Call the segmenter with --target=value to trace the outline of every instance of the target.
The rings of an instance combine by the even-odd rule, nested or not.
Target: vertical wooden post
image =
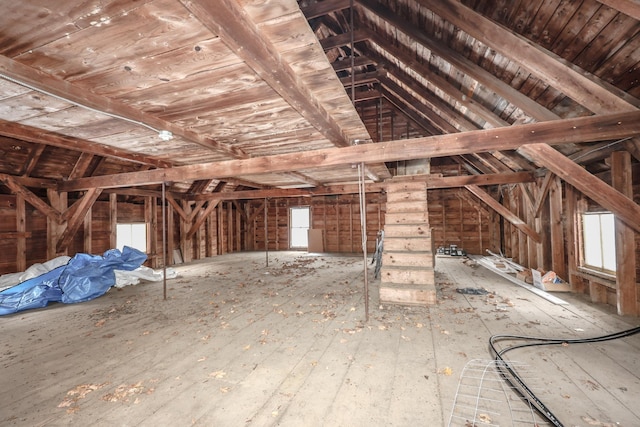
[[[273,239],[275,245],[273,250],[278,251],[279,249],[279,235],[278,231],[279,227],[279,217],[278,200],[274,198],[273,205],[274,203],[275,215]]]
[[[206,231],[206,256],[211,257],[216,255],[215,223],[214,220],[216,215],[216,211],[214,209],[208,216],[205,223]]]
[[[92,208],[89,208],[85,216],[83,226],[83,236],[84,240],[83,247],[83,252],[91,254],[92,252]]]
[[[244,213],[240,210],[238,206],[236,206],[235,223],[235,238],[236,240],[235,245],[236,251],[241,251],[242,249],[243,232],[242,229],[242,220]]]
[[[157,215],[154,215],[156,197],[144,197],[144,219],[146,226],[146,243],[147,253],[149,257],[148,261],[150,265],[153,269],[157,267],[157,224],[155,221],[157,220]]]
[[[170,204],[166,204],[166,250],[167,264],[172,266],[175,262],[174,255],[175,242],[174,241],[174,209]],[[165,201],[162,202],[165,203]]]
[[[227,246],[230,253],[234,252],[234,232],[233,228],[234,223],[233,219],[233,207],[231,202],[226,202],[227,216]]]
[[[223,203],[219,203],[216,209],[216,224],[217,250],[218,255],[225,254],[224,245],[223,221]]]
[[[109,217],[110,221],[109,230],[109,244],[110,248],[115,248],[117,245],[117,194],[113,193],[109,193]]]
[[[517,190],[513,189],[519,193],[517,208],[517,215],[524,220],[529,224],[528,220],[530,209],[526,208],[527,200],[524,193],[523,186],[517,186]],[[532,239],[522,232],[519,232],[518,237],[518,258],[521,264],[526,264],[528,259],[528,241]]]
[[[58,240],[63,230],[60,224],[54,219],[50,217],[47,217],[47,259],[52,259],[58,256],[57,247]],[[61,201],[60,203],[61,194],[53,189],[47,189],[47,194],[49,201],[49,205],[60,212]]]
[[[354,245],[353,224],[353,219],[354,221],[353,214],[353,206],[351,202],[349,205],[349,230],[350,252],[352,253],[354,252],[354,248],[353,243]]]
[[[186,263],[192,261],[193,257],[193,248],[192,239],[187,239],[187,235],[190,228],[190,224],[186,220],[181,217],[180,220],[180,247],[182,254],[183,261]],[[188,219],[191,215],[192,209],[188,201],[182,201],[182,208]]]
[[[522,262],[519,258],[519,240],[522,238],[526,239],[526,235],[520,236],[520,232],[517,227],[511,225],[511,257],[518,263]],[[514,213],[518,214],[518,209],[519,199],[515,191],[515,189],[511,189],[510,193],[510,211]]]
[[[21,272],[27,270],[26,249],[26,206],[24,197],[19,194],[16,194],[16,230],[18,234],[16,239],[17,243],[16,256],[16,271]]]
[[[481,208],[476,207],[477,212],[478,216],[478,221],[479,241],[479,253],[482,254],[484,253],[483,246],[484,246],[483,239],[483,234],[482,229],[483,225],[482,218],[482,213],[480,209]]]
[[[636,262],[635,239],[636,235],[633,230],[620,220],[615,218],[616,270],[616,292],[617,310],[619,315],[638,315],[638,286],[636,282]],[[633,201],[633,189],[631,159],[629,151],[618,151],[611,154],[612,186]]]
[[[563,224],[563,208],[562,203],[563,199],[561,182],[557,176],[553,178],[549,191],[550,220],[551,256],[551,268],[561,279],[568,280],[565,258],[565,244]]]
[[[585,287],[584,279],[576,274],[579,263],[579,252],[578,248],[579,238],[578,239],[579,231],[579,218],[577,214],[577,200],[576,192],[573,186],[566,184],[565,187],[566,236],[567,244],[567,254],[568,280],[571,286],[572,291],[578,293],[585,293]]]

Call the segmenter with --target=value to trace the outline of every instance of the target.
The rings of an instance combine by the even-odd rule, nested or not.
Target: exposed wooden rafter
[[[552,145],[620,138],[640,134],[640,111],[578,118],[483,130],[374,144],[367,144],[255,158],[186,166],[79,179],[60,183],[60,191],[72,191],[96,187],[105,188],[124,187],[171,181],[206,179],[269,172],[276,172],[327,166],[365,162],[369,163],[448,156],[476,152],[512,149],[531,144],[544,143]]]

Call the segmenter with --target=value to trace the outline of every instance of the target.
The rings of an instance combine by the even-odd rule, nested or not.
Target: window
[[[146,245],[147,243],[147,225],[144,223],[128,223],[124,224],[117,224],[117,248],[122,250],[125,245],[139,250],[146,253],[147,249]]]
[[[584,254],[583,266],[589,268],[607,273],[614,274],[616,270],[615,237],[615,219],[613,213],[583,213],[582,219],[583,254]]]
[[[308,248],[308,232],[310,225],[310,211],[309,207],[295,207],[290,209],[290,248],[296,248],[301,249]]]

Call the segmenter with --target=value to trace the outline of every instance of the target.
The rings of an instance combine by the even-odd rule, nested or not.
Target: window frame
[[[308,230],[311,229],[312,222],[311,213],[311,208],[307,204],[302,206],[297,206],[289,207],[289,249],[296,250],[303,250],[308,249]],[[293,237],[294,229],[305,229],[305,227],[293,227],[293,210],[306,210],[308,214],[308,226],[306,227],[307,233],[305,237],[306,245],[300,246],[294,245],[293,242],[294,238]]]
[[[615,216],[612,212],[604,211],[586,211],[579,214],[579,240],[580,256],[579,261],[581,269],[600,273],[608,276],[615,277],[617,265],[616,256],[615,236],[616,232],[615,221]],[[586,232],[585,217],[598,217],[598,239],[593,239],[598,241],[600,246],[599,255],[600,261],[598,266],[587,261],[588,255],[587,256],[588,249],[586,246],[588,243]],[[613,257],[613,269],[607,267],[605,260],[606,256],[605,251],[610,250],[609,257]],[[611,217],[611,229],[604,228],[602,220],[604,216]],[[606,247],[606,241],[611,239],[606,239],[609,235],[613,241],[609,248]]]

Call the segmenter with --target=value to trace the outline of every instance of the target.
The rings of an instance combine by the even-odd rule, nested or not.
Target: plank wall
[[[435,247],[454,245],[470,254],[483,254],[488,249],[494,251],[499,247],[499,226],[496,215],[477,201],[473,200],[472,196],[465,189],[434,189],[428,191],[429,219]]]
[[[484,187],[484,191],[533,229],[536,236],[530,235],[516,224],[505,219],[465,188],[428,189],[429,213],[435,248],[454,244],[471,254],[486,254],[486,249],[502,253],[525,267],[555,271],[562,278],[571,282],[573,291],[586,294],[595,302],[619,306],[621,296],[616,278],[592,274],[581,269],[578,222],[581,211],[602,209],[570,186],[555,177],[544,189],[544,176],[535,183]],[[175,252],[186,262],[232,252],[268,249],[272,251],[289,250],[289,207],[310,206],[312,228],[322,230],[324,250],[331,253],[361,253],[360,207],[357,193],[345,195],[235,201],[222,201],[209,210],[206,204],[182,203],[182,213],[171,206],[167,206],[167,265],[173,265]],[[157,197],[145,197],[144,202],[132,203],[114,194],[107,194],[95,203],[65,252],[71,256],[78,252],[101,254],[115,245],[115,226],[117,222],[147,222],[149,229],[147,265],[157,268],[162,266],[162,210]],[[0,260],[0,274],[22,271],[32,264],[50,259],[51,223],[43,214],[16,195],[0,195],[0,249],[4,255]],[[374,253],[377,233],[384,228],[386,198],[383,193],[367,193],[367,252]],[[625,291],[624,298],[636,298],[633,310],[640,311],[640,236],[635,232],[625,258],[636,263],[623,279],[636,285]],[[636,203],[640,203],[640,178],[634,173],[633,196]],[[206,218],[199,218],[206,211]]]
[[[295,198],[266,200],[267,217],[265,234],[265,200],[254,200],[246,203],[246,210],[251,221],[248,225],[249,242],[247,247],[252,250],[265,250],[265,238],[268,242],[268,250],[289,250],[289,208],[310,206],[311,220],[311,228],[322,230],[325,252],[340,253],[362,253],[359,199],[357,195],[328,196],[305,198]],[[366,217],[367,243],[367,251],[371,254],[375,249],[375,243],[377,234],[384,226],[385,199],[383,195],[370,193],[366,195],[367,205]]]

